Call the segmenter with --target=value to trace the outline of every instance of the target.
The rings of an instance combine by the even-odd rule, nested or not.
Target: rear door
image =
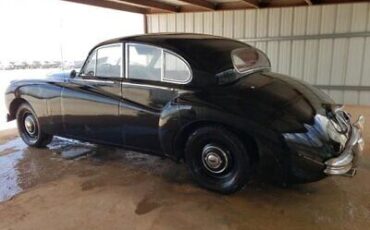
[[[123,137],[125,144],[138,149],[147,150],[160,153],[161,148],[159,138],[159,132],[161,125],[161,117],[169,102],[175,98],[178,94],[182,85],[190,81],[191,77],[191,71],[186,62],[175,55],[157,47],[135,43],[126,43],[125,46],[125,77],[122,83],[122,94],[124,99],[120,105],[119,115],[125,122],[123,125]]]
[[[91,140],[103,143],[119,144],[123,144],[121,136],[121,128],[122,124],[118,117],[119,105],[122,97],[121,86],[121,82],[123,74],[123,48],[121,43],[116,43],[99,47],[91,53],[80,73],[76,78],[70,80],[62,93],[62,105],[63,121],[65,133],[80,139]]]

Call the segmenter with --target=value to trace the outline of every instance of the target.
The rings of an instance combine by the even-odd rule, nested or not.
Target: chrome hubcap
[[[35,135],[36,131],[36,124],[34,119],[32,115],[27,115],[25,119],[24,120],[24,125],[26,130],[29,135]]]
[[[228,166],[229,162],[228,157],[225,151],[219,147],[211,144],[207,144],[203,149],[202,152],[202,158],[203,166],[209,171],[213,173],[221,173],[225,171]]]
[[[206,155],[206,160],[205,158],[206,163],[210,168],[215,169],[219,167],[222,163],[222,160],[220,156],[219,156],[215,153],[211,152]]]

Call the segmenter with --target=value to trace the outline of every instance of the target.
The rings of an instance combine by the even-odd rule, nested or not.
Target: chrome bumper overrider
[[[365,120],[363,116],[360,116],[356,122],[352,124],[351,136],[347,142],[342,154],[335,158],[330,159],[325,162],[326,168],[323,172],[329,175],[348,175],[353,176],[356,171],[356,163],[359,156],[362,152],[364,147],[364,141],[362,136],[362,132],[364,125]]]

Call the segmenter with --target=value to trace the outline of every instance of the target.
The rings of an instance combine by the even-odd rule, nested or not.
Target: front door
[[[113,44],[100,47],[93,51],[88,58],[79,75],[75,79],[70,79],[63,89],[62,94],[62,109],[64,129],[66,134],[79,139],[95,141],[101,143],[122,144],[121,131],[121,122],[118,118],[119,105],[122,97],[121,86],[121,81],[123,73],[123,58],[123,50],[121,44]]]

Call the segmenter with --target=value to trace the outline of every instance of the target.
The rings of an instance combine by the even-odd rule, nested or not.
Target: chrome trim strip
[[[125,82],[121,82],[121,84],[126,85],[145,88],[154,88],[166,90],[175,90],[171,87],[169,87],[159,86],[147,84],[137,83]]]
[[[84,78],[82,79],[74,79],[74,81],[88,82],[97,83],[112,84],[115,82],[111,80],[106,80],[94,79]]]

